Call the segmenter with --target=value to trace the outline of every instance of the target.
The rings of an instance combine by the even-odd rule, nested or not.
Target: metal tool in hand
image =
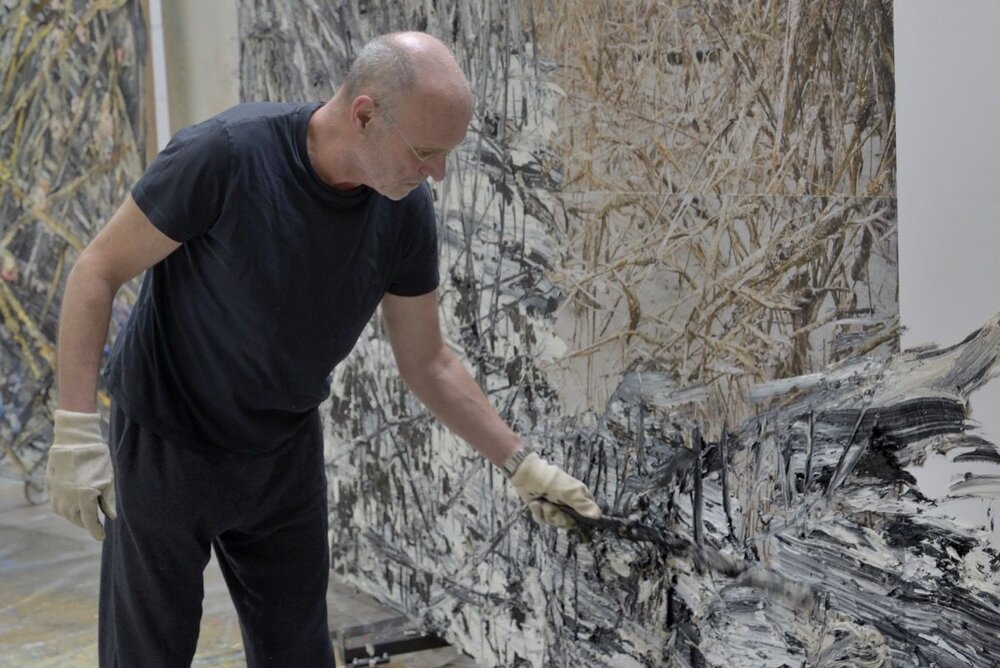
[[[798,608],[811,607],[814,600],[812,589],[807,585],[790,581],[760,565],[728,555],[709,545],[697,545],[686,538],[670,531],[660,530],[625,518],[607,515],[595,519],[581,514],[570,506],[543,499],[576,521],[581,530],[587,534],[599,531],[611,534],[618,538],[634,542],[645,542],[655,545],[663,552],[672,556],[690,556],[693,562],[701,568],[708,568],[724,575],[737,578],[740,585],[758,587],[787,601]]]

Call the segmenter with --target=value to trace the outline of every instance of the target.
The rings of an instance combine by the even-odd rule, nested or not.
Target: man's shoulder
[[[244,102],[231,107],[211,118],[227,125],[234,125],[285,118],[293,118],[306,111],[312,112],[320,103],[288,102]]]
[[[175,141],[189,143],[197,142],[203,147],[212,147],[221,148],[231,143],[234,138],[238,140],[261,134],[266,127],[279,127],[285,124],[290,128],[295,126],[297,118],[310,113],[308,104],[293,103],[251,102],[236,105],[192,125],[183,128],[173,137]]]
[[[236,156],[265,152],[269,154],[276,150],[295,150],[308,125],[309,118],[320,103],[272,102],[249,102],[236,105],[198,124],[206,127],[205,132],[224,136],[229,149]]]

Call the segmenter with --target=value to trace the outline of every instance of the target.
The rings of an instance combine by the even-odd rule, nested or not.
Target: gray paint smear
[[[334,463],[341,490],[366,489],[365,495],[334,495],[338,516],[359,528],[354,543],[341,528],[333,531],[342,574],[386,599],[400,602],[487,665],[728,666],[993,666],[1000,658],[1000,555],[987,543],[985,528],[970,529],[930,513],[935,504],[921,495],[905,468],[929,454],[973,448],[978,457],[997,458],[997,448],[972,433],[965,409],[969,395],[999,372],[1000,315],[963,344],[943,351],[905,353],[884,361],[861,360],[825,374],[755,387],[759,413],[726,434],[724,459],[721,443],[706,443],[700,471],[691,444],[698,410],[671,397],[691,397],[690,389],[674,392],[662,373],[628,374],[595,428],[583,428],[569,420],[551,426],[544,447],[570,471],[589,482],[609,512],[664,531],[694,537],[699,515],[702,540],[730,555],[747,560],[815,591],[815,606],[805,608],[745,582],[704,570],[651,544],[598,535],[583,543],[579,536],[536,527],[503,488],[501,480],[458,451],[431,452],[409,424],[406,441],[369,437],[383,446],[382,466],[361,451]],[[414,472],[393,460],[425,455],[432,467]],[[428,479],[442,486],[427,494]],[[446,470],[465,470],[458,480]],[[426,493],[407,494],[410,485]]]

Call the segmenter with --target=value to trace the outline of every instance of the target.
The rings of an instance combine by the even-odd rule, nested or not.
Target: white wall
[[[1000,40],[996,34],[1000,21],[1000,2],[993,0],[898,0],[894,2],[899,220],[900,306],[904,348],[929,343],[947,345],[956,343],[1000,311]],[[983,436],[1000,444],[1000,379],[972,396],[972,417],[983,424]],[[932,496],[938,496],[957,469],[943,459],[933,461],[917,476]],[[964,510],[975,515],[974,504],[965,503]],[[994,513],[1000,512],[1000,502],[992,502]]]
[[[236,0],[161,0],[170,114],[171,132],[205,119],[239,102],[239,41]]]

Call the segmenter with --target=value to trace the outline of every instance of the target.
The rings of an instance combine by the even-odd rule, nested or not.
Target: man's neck
[[[308,156],[313,169],[322,181],[331,187],[346,190],[358,187],[361,183],[352,173],[350,157],[353,153],[344,138],[345,133],[338,128],[334,101],[328,101],[311,116],[307,136],[307,144]]]

